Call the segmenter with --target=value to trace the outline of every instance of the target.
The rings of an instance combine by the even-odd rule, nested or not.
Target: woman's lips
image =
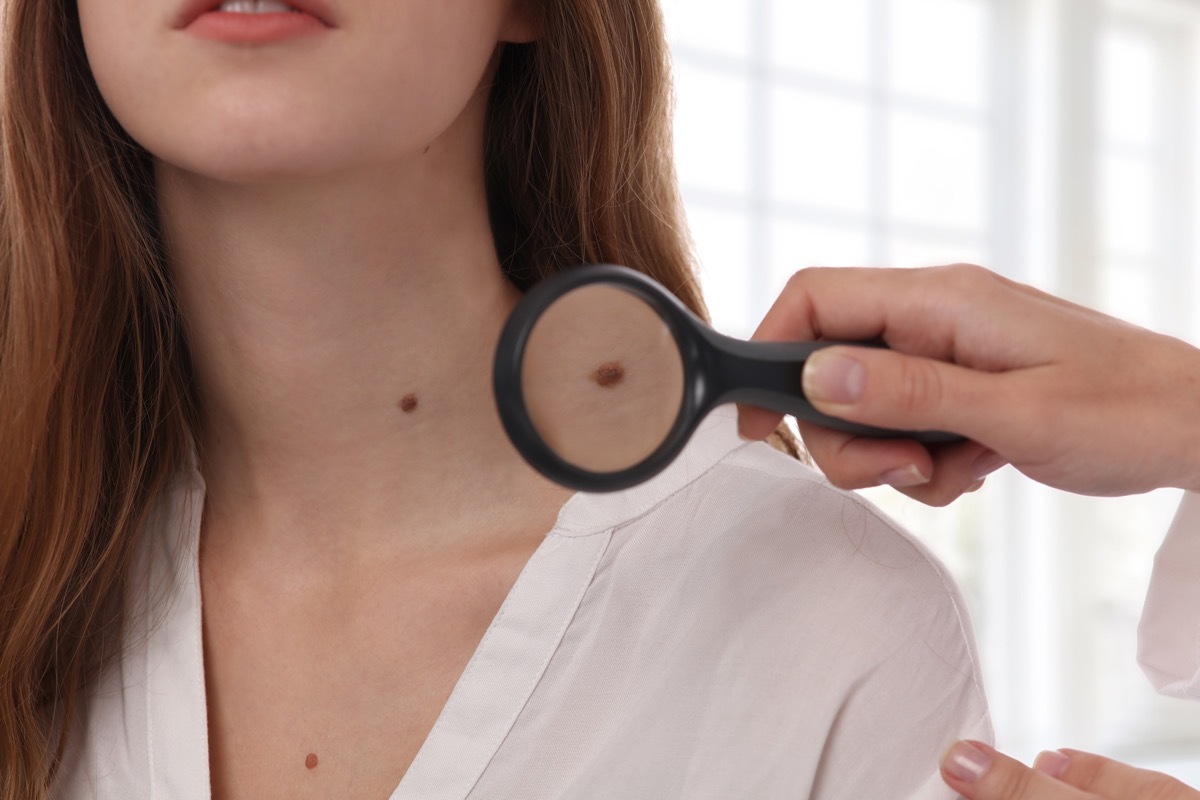
[[[287,12],[256,14],[214,11],[202,14],[184,28],[189,33],[202,38],[235,43],[267,43],[325,32],[329,30],[328,26],[310,14]]]
[[[272,11],[265,13],[249,13],[221,10],[221,0],[190,0],[176,17],[175,27],[202,38],[237,43],[264,43],[320,33],[336,27],[327,7],[319,0],[287,0],[292,11]]]

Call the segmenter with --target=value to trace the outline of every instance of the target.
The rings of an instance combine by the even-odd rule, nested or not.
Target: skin
[[[833,347],[810,358],[804,373],[804,390],[818,410],[865,424],[908,430],[939,429],[962,433],[969,441],[932,450],[910,440],[867,440],[808,425],[800,426],[808,450],[833,483],[848,489],[888,484],[929,505],[944,505],[979,487],[988,473],[1008,463],[1035,480],[1063,490],[1092,495],[1125,495],[1167,486],[1200,491],[1200,350],[1010,281],[976,266],[959,265],[919,270],[811,269],[795,274],[754,335],[766,341],[883,338],[893,350]],[[968,800],[1200,800],[1199,793],[1166,776],[1070,749],[1042,754],[1032,769],[982,744],[959,742],[948,751],[941,764],[944,782]],[[780,420],[779,415],[748,407],[740,409],[740,431],[746,438],[764,438]]]
[[[522,358],[521,384],[530,418],[543,440],[565,461],[591,471],[605,473],[621,471],[646,459],[663,441],[677,417],[683,390],[683,369],[675,339],[654,311],[625,291],[611,287],[591,286],[563,295],[541,315],[530,336]]]
[[[155,158],[159,196],[175,279],[193,351],[204,419],[198,437],[208,491],[200,543],[211,774],[214,798],[386,797],[395,789],[512,584],[569,495],[528,469],[506,440],[490,394],[490,351],[517,294],[500,272],[488,222],[482,162],[485,101],[498,46],[534,37],[533,23],[509,0],[329,0],[334,29],[315,37],[248,47],[198,39],[174,27],[180,0],[78,0],[88,57],[102,93],[118,119]],[[400,399],[419,387],[420,410],[404,414]]]

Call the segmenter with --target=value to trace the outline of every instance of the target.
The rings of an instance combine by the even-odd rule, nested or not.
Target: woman
[[[1141,329],[966,264],[921,270],[815,269],[796,273],[755,334],[764,340],[867,339],[883,336],[895,351],[851,348],[824,349],[806,364],[804,382],[807,395],[821,411],[863,423],[907,429],[945,429],[964,433],[971,441],[932,452],[912,441],[871,441],[802,425],[807,448],[836,485],[853,488],[889,483],[925,503],[942,505],[979,486],[986,476],[1007,463],[1046,485],[1088,495],[1122,495],[1168,486],[1188,490],[1157,559],[1139,631],[1139,661],[1160,692],[1195,699],[1200,683],[1200,658],[1195,647],[1196,609],[1200,607],[1200,482],[1200,350],[1178,340]],[[944,755],[945,782],[969,800],[1125,800],[1148,797],[1170,800],[1200,800],[1200,795],[1172,778],[1074,750],[1043,752],[1032,770],[980,743],[958,742]],[[739,419],[743,436],[765,436],[778,417],[762,410],[745,408]]]
[[[991,735],[969,628],[958,594],[926,552],[865,504],[830,488],[793,457],[737,439],[730,414],[714,416],[675,465],[649,484],[615,496],[569,496],[525,467],[505,440],[487,388],[494,337],[521,290],[538,277],[587,261],[620,261],[655,276],[702,312],[681,235],[669,154],[665,49],[653,0],[291,0],[77,0],[9,0],[5,78],[0,450],[7,458],[0,507],[0,797],[266,797],[949,797],[935,766],[945,740]]]

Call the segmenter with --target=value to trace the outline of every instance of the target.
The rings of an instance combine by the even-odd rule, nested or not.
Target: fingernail
[[[977,781],[985,775],[992,762],[991,756],[971,742],[960,741],[951,747],[944,756],[941,763],[942,768],[945,772],[961,781],[971,783]]]
[[[993,451],[988,450],[978,456],[971,466],[971,475],[976,481],[981,480],[1007,464],[1006,460]]]
[[[887,485],[897,489],[914,487],[930,483],[930,477],[923,474],[914,463],[904,467],[892,470],[879,477],[878,482],[883,485]]]
[[[865,389],[865,369],[859,361],[846,356],[817,351],[808,358],[803,373],[803,390],[809,399],[840,405],[848,405],[856,403],[861,400]]]
[[[1058,778],[1064,774],[1070,762],[1070,757],[1063,753],[1058,751],[1044,751],[1038,755],[1034,762],[1034,769],[1042,772],[1054,778]]]

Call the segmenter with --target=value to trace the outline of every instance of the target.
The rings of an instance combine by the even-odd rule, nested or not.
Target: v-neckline
[[[610,540],[611,529],[586,537],[546,536],[525,566],[471,658],[423,744],[389,800],[460,800],[469,794],[500,747],[547,668],[587,590]]]
[[[466,799],[509,733],[552,659],[595,574],[611,535],[612,527],[559,532],[557,524],[529,558],[476,648],[424,742],[388,800],[461,800]],[[152,575],[168,588],[167,615],[143,614],[146,624],[146,710],[150,799],[211,800],[199,557],[199,538],[205,490],[202,478],[197,474],[174,501],[181,537],[153,554]]]

